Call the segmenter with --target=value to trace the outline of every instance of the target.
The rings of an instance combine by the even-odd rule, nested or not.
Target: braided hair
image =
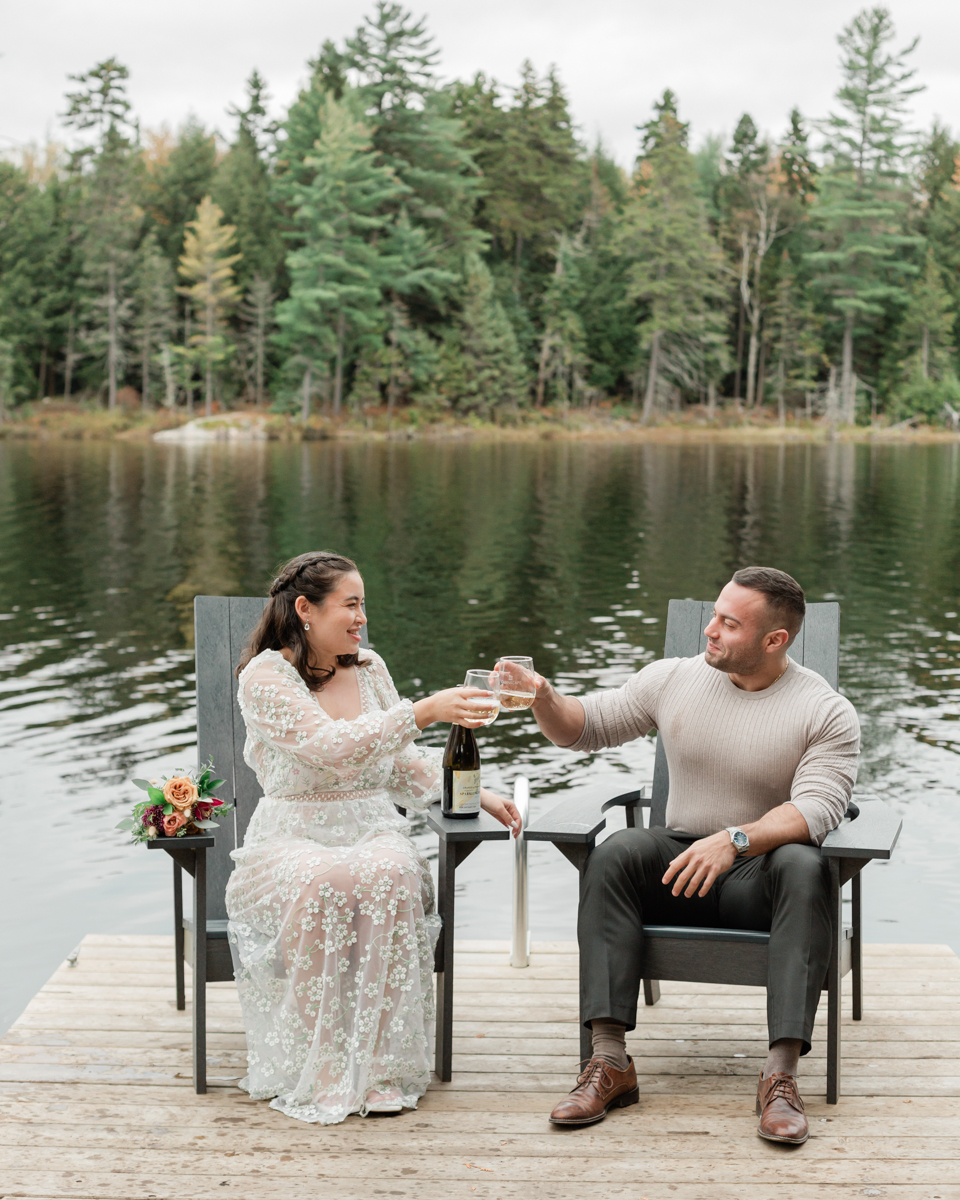
[[[344,574],[357,571],[357,566],[352,560],[331,551],[307,552],[290,560],[280,569],[270,588],[269,597],[260,621],[254,630],[235,672],[238,676],[251,659],[268,649],[279,651],[287,648],[292,654],[292,663],[311,691],[319,691],[334,677],[336,667],[325,668],[312,665],[307,637],[295,608],[296,599],[302,595],[312,604],[321,606],[338,585]],[[361,665],[358,653],[337,656],[336,665],[342,667]]]

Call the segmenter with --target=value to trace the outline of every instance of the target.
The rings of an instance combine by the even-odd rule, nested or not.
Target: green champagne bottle
[[[442,764],[443,770],[442,815],[456,819],[477,817],[480,811],[481,763],[477,741],[473,730],[453,723],[445,748]]]

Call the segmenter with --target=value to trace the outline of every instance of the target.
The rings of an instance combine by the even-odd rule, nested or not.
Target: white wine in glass
[[[477,709],[476,719],[484,726],[488,726],[494,722],[499,714],[500,708],[500,680],[497,671],[482,670],[467,670],[464,682],[464,686],[484,689],[492,694],[488,697],[475,697],[469,703]]]
[[[501,656],[496,664],[500,680],[500,707],[505,711],[519,711],[531,707],[536,698],[536,687],[534,679],[534,667],[532,658],[524,656]]]

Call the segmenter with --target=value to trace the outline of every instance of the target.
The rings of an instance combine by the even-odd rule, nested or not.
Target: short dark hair
[[[805,598],[803,589],[792,576],[776,568],[756,566],[751,566],[736,571],[731,580],[740,586],[764,593],[768,608],[778,627],[785,628],[790,635],[788,645],[793,642],[802,625],[805,615]]]

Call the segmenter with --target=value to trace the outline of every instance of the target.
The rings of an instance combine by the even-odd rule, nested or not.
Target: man
[[[602,1119],[609,1108],[638,1100],[636,1068],[626,1053],[625,1033],[635,1027],[639,987],[644,974],[642,923],[770,930],[767,999],[769,1054],[757,1085],[758,1134],[769,1140],[800,1144],[809,1134],[796,1079],[800,1055],[807,1054],[830,953],[829,877],[817,847],[844,816],[856,776],[860,729],[854,708],[816,673],[793,662],[786,654],[805,617],[804,593],[794,578],[774,568],[750,567],[736,572],[722,591],[706,628],[707,648],[703,657],[654,661],[620,688],[577,699],[560,695],[542,678],[533,710],[542,732],[556,745],[586,752],[619,745],[657,729],[665,747],[670,779],[665,828],[621,830],[602,842],[588,859],[578,920],[583,1020],[592,1031],[593,1054],[572,1092],[554,1107],[552,1122],[581,1126]]]

